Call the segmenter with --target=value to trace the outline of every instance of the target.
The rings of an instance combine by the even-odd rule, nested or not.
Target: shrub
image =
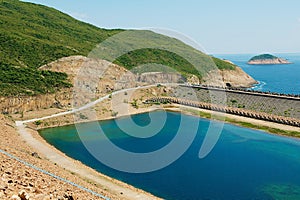
[[[35,121],[34,123],[37,127],[38,126],[42,124],[42,121],[38,120],[39,121]]]

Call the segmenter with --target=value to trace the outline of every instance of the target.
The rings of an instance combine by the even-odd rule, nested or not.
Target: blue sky
[[[267,52],[273,53],[300,52],[300,1],[296,0],[253,0],[249,1],[237,0],[148,0],[110,0],[106,1],[100,0],[69,1],[55,0],[25,0],[31,2],[38,3],[53,7],[66,13],[76,18],[104,28],[148,28],[150,27],[174,30],[192,39],[202,46],[206,53],[216,54],[229,53],[249,53],[253,54]]]

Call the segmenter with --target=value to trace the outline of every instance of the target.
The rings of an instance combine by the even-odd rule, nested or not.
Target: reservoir
[[[117,126],[120,122],[124,124],[133,122],[141,127],[154,123],[150,121],[149,113],[145,113],[117,119],[97,122],[103,131],[99,132],[94,128],[95,122],[82,124],[80,134],[74,125],[45,129],[40,131],[41,136],[49,143],[69,156],[81,162],[102,173],[149,192],[164,199],[227,200],[242,200],[263,199],[267,200],[280,199],[300,199],[300,140],[273,135],[260,131],[240,127],[225,123],[218,141],[210,153],[205,158],[199,158],[199,151],[208,132],[211,121],[209,120],[172,112],[156,111],[150,114],[157,119],[166,116],[166,120],[159,132],[151,137],[134,137]],[[103,134],[116,146],[121,149],[138,154],[156,151],[163,148],[174,140],[179,129],[187,137],[195,131],[195,136],[185,152],[174,162],[165,167],[152,172],[138,173],[132,173],[115,169],[106,165],[90,153],[86,147],[87,143],[97,146],[101,146],[103,137],[98,137]],[[182,123],[183,120],[192,124],[198,123],[198,128],[191,130],[191,126]],[[124,160],[121,165],[128,165],[132,160]],[[162,161],[166,159],[163,155],[156,159]],[[106,149],[102,153],[109,154],[110,150]],[[137,134],[147,134],[145,130]],[[132,127],[132,133],[137,130]],[[183,137],[182,142],[186,141]],[[145,163],[150,165],[153,163]]]

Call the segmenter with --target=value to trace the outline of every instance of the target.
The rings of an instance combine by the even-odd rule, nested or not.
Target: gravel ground
[[[24,164],[0,152],[0,158],[1,162],[0,167],[0,199],[68,199],[103,199],[90,193],[43,173]],[[0,134],[1,138],[0,143],[0,149],[29,163],[37,167],[75,183],[86,188],[88,188],[98,193],[109,197],[113,199],[121,199],[121,198],[113,194],[108,193],[104,188],[100,188],[93,184],[89,183],[85,180],[59,167],[54,163],[50,162],[38,154],[24,142],[18,134],[11,121],[0,115]]]

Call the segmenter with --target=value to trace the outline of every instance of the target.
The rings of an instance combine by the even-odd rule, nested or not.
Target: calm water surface
[[[230,60],[239,66],[256,80],[261,83],[252,89],[263,91],[268,91],[281,93],[292,94],[300,94],[300,53],[294,53],[292,54],[276,54],[276,56],[281,57],[287,59],[294,64],[274,65],[248,65],[247,63],[249,59],[255,55],[248,54],[244,54],[230,55],[231,54],[223,55],[214,55],[217,57],[222,59],[226,59]]]
[[[199,127],[196,138],[190,147],[181,158],[169,166],[158,171],[141,174],[134,174],[117,171],[104,165],[93,157],[85,148],[78,135],[75,126],[68,126],[41,130],[40,134],[51,144],[71,157],[81,161],[100,172],[150,192],[166,199],[224,200],[277,199],[300,199],[300,142],[295,139],[281,137],[268,134],[258,131],[225,124],[221,137],[212,152],[205,159],[199,159],[198,153],[209,126],[209,120],[168,112],[166,124],[158,134],[148,139],[140,139],[132,137],[121,131],[114,120],[99,122],[105,133],[113,143],[123,149],[134,152],[150,152],[161,148],[167,144],[174,138],[180,123],[181,118],[199,123]],[[131,116],[133,120],[142,127],[150,122],[148,113]],[[95,141],[95,130],[87,123],[83,125],[86,127],[85,133],[88,139],[101,145],[101,141]],[[158,111],[152,114],[159,118],[164,112]],[[191,130],[187,126],[183,129],[188,134],[196,130]],[[126,122],[130,117],[118,119]]]

